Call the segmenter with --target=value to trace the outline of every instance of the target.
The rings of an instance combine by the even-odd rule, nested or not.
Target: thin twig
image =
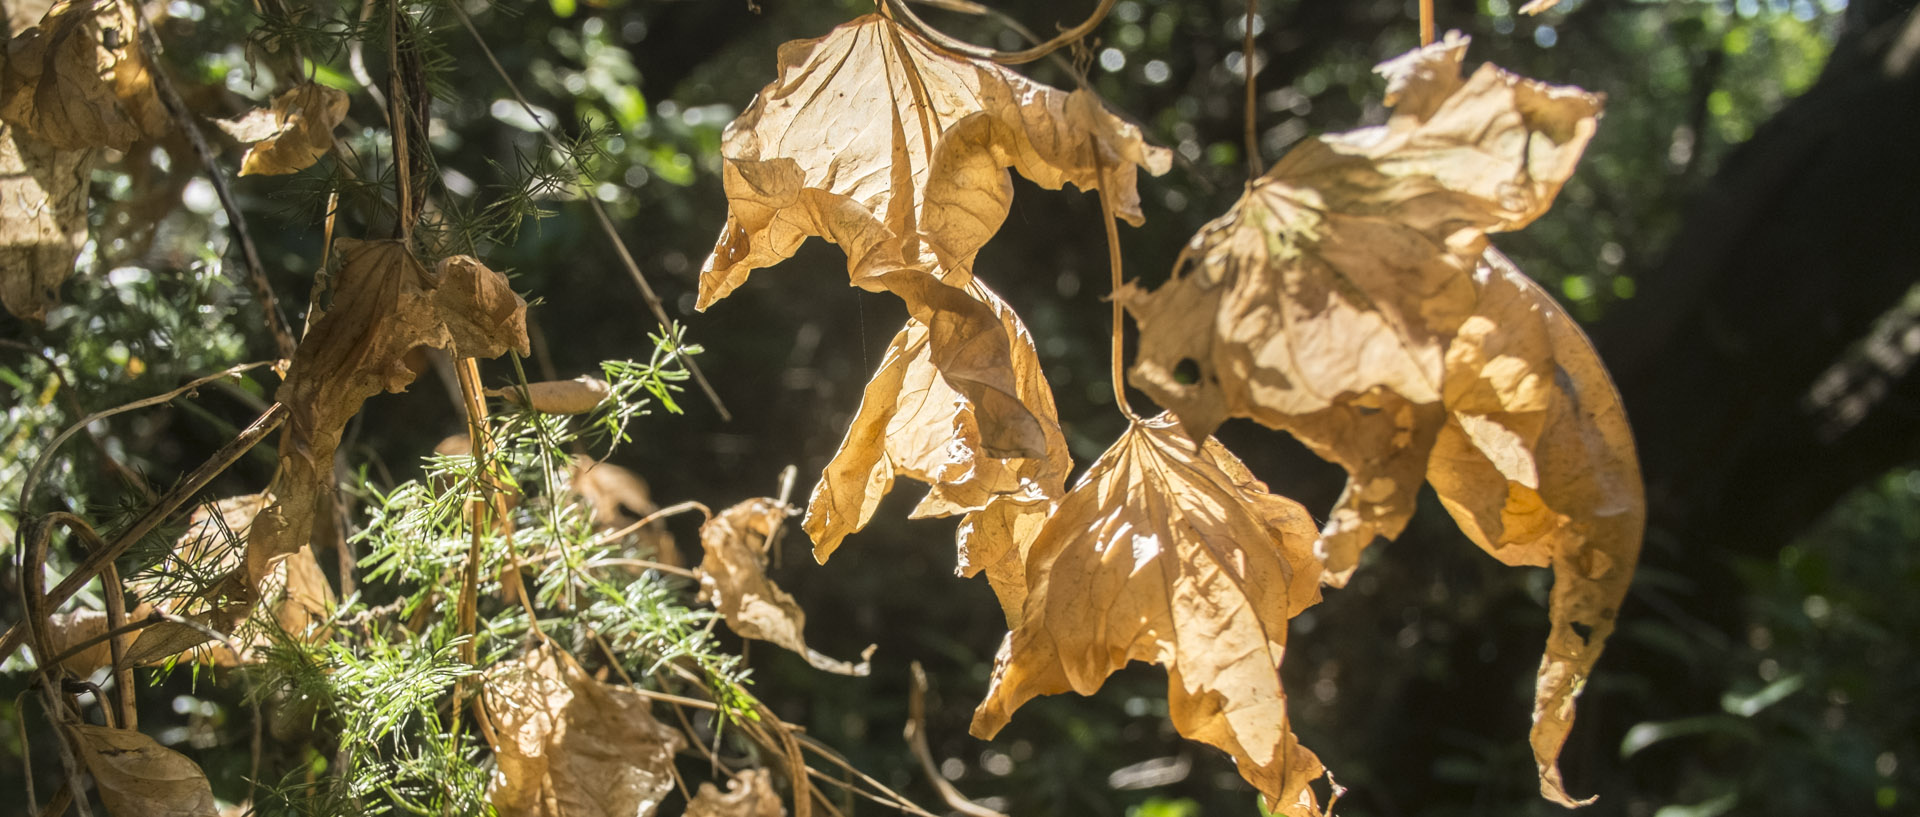
[[[1435,17],[1433,0],[1419,0],[1420,41],[1422,46],[1431,45],[1435,38]]]
[[[275,298],[243,213],[211,148],[194,122],[192,113],[179,95],[158,57],[162,50],[143,13],[135,13],[140,39],[151,68],[149,74],[163,104],[176,128],[184,132],[205,171],[228,218],[230,227],[240,247],[247,270],[246,284],[263,308],[279,359],[288,361],[293,357],[296,346],[288,321]]]
[[[646,278],[600,202],[580,174],[575,174],[574,179],[582,194],[581,198],[589,205],[599,226],[641,292],[643,299],[664,331],[672,323],[662,303]],[[543,121],[481,36],[477,28],[460,4],[452,3],[447,6],[461,22],[496,73],[526,114],[536,123],[550,148],[563,155],[568,151]],[[723,421],[731,421],[732,415],[693,358],[681,357],[683,363]],[[1109,4],[1113,0],[1102,0]]]
[[[1115,5],[1115,0],[1102,0],[1089,17],[1078,24],[1064,30],[1058,35],[1036,46],[1018,51],[1003,51],[979,47],[953,38],[929,26],[912,11],[904,0],[887,0],[886,8],[896,20],[924,39],[943,49],[971,58],[991,61],[1005,65],[1013,65],[1033,62],[1082,39],[1095,30]]]
[[[1258,178],[1264,171],[1257,131],[1257,95],[1254,27],[1258,0],[1247,0],[1244,24],[1243,57],[1243,72],[1245,83],[1244,118],[1244,134],[1250,178]]]
[[[699,501],[688,500],[659,509],[635,522],[620,529],[600,536],[586,544],[584,548],[590,550],[610,544],[636,532],[659,519],[697,509],[709,520],[712,515],[711,509]]]
[[[132,644],[123,635],[111,640],[109,647],[120,717],[121,728],[136,730],[138,724],[136,690],[132,668],[125,663],[125,652]],[[110,562],[101,573],[108,631],[112,631],[126,625],[125,589],[116,566]],[[96,531],[81,518],[69,513],[57,512],[46,515],[45,519],[62,524],[81,541],[86,551],[102,548],[104,544]]]
[[[926,673],[919,661],[913,661],[910,666],[911,680],[909,703],[909,718],[904,730],[905,738],[930,781],[950,808],[969,817],[1008,817],[1001,813],[978,805],[967,798],[940,773],[932,755],[926,734],[924,697],[928,685]]]
[[[1096,156],[1096,166],[1100,179],[1097,193],[1101,206],[1103,224],[1105,229],[1110,270],[1111,334],[1110,371],[1113,393],[1117,406],[1130,422],[1138,423],[1139,419],[1130,408],[1125,392],[1124,349],[1124,309],[1118,296],[1123,283],[1123,274],[1117,223],[1104,162]]]
[[[207,460],[198,466],[137,518],[106,547],[91,554],[45,597],[47,605],[56,608],[72,597],[83,585],[169,517],[223,471],[286,421],[289,411],[283,404],[275,403],[237,436],[219,449]],[[11,656],[24,640],[29,628],[23,623],[17,623],[0,638],[0,662]]]
[[[267,365],[265,360],[231,367],[218,373],[199,378],[168,392],[92,413],[62,430],[45,448],[29,470],[20,492],[17,509],[21,515],[30,514],[34,492],[60,446],[71,436],[95,422],[124,412],[165,403],[211,382],[235,375],[245,371]]]
[[[904,812],[925,817],[936,817],[929,812],[889,787],[854,767],[836,752],[829,747],[806,735],[800,735],[797,739],[802,747],[811,751],[843,770],[852,774],[858,779],[890,799],[889,803]]]

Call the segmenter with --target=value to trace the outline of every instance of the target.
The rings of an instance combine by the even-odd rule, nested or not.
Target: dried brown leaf
[[[1171,159],[1167,150],[1146,146],[1137,130],[1114,117],[1088,91],[1064,92],[1031,81],[999,65],[960,58],[938,49],[877,14],[840,26],[823,38],[786,43],[779,51],[779,75],[727,129],[722,146],[723,178],[730,206],[728,221],[703,269],[699,308],[706,308],[744,283],[751,271],[788,259],[809,236],[820,236],[844,249],[853,285],[899,295],[913,317],[928,326],[932,363],[978,408],[1004,417],[982,428],[984,449],[997,456],[1045,457],[1046,441],[1041,421],[1025,414],[1013,376],[1010,349],[993,309],[963,294],[975,255],[1005,219],[1012,196],[1009,166],[1042,186],[1108,187],[1123,218],[1140,223],[1135,168],[1164,173]]]
[[[18,317],[43,321],[47,308],[58,301],[58,288],[73,271],[76,258],[87,241],[88,180],[98,151],[62,149],[32,138],[11,125],[0,125],[0,306]]]
[[[493,666],[485,674],[481,698],[489,723],[497,765],[488,794],[501,817],[650,817],[672,788],[671,758],[686,745],[683,735],[653,718],[648,700],[635,690],[593,681],[572,657],[552,646],[540,646],[519,658]]]
[[[1448,352],[1448,419],[1433,448],[1427,475],[1444,505],[1471,539],[1505,564],[1551,566],[1556,577],[1548,606],[1552,625],[1538,680],[1531,741],[1545,797],[1563,805],[1580,805],[1565,792],[1556,761],[1572,725],[1575,701],[1610,635],[1640,552],[1646,511],[1637,453],[1617,391],[1586,335],[1557,303],[1496,251],[1490,251],[1476,275],[1481,305]]]
[[[21,32],[6,44],[4,64],[0,66],[0,119],[49,145],[68,150],[107,147],[123,150],[142,137],[157,137],[166,131],[167,118],[154,89],[149,67],[137,41],[137,10],[131,0],[66,0],[52,7],[37,27]]]
[[[517,386],[491,390],[490,394],[497,396],[516,406],[526,404],[536,411],[550,414],[575,415],[591,412],[611,394],[611,386],[603,380],[589,375],[582,375],[571,380],[532,382],[522,388]]]
[[[763,769],[748,769],[739,773],[727,786],[724,792],[711,783],[703,783],[685,812],[685,817],[786,817],[786,809],[773,789],[770,773]]]
[[[215,817],[217,812],[210,785],[203,771],[186,756],[162,746],[141,732],[97,726],[65,725],[78,756],[94,779],[98,795],[111,817]]]
[[[658,510],[647,481],[635,472],[615,464],[599,462],[584,455],[576,455],[572,458],[570,489],[589,504],[594,525],[603,530],[623,527],[629,522],[648,515]],[[663,521],[654,521],[636,532],[637,544],[657,560],[676,566],[681,566],[681,559],[673,536]]]
[[[62,654],[82,641],[102,635],[108,629],[106,612],[100,610],[79,609],[52,615],[48,619],[49,655],[36,656],[36,662],[42,662]],[[103,641],[85,649],[62,661],[61,666],[78,677],[87,677],[95,671],[112,663],[110,643]]]
[[[216,124],[236,140],[249,145],[238,175],[279,175],[295,173],[312,165],[331,150],[334,130],[347,114],[350,99],[345,92],[314,83],[301,83],[275,96],[268,108],[257,108],[236,120],[217,120]]]
[[[1322,771],[1319,762],[1291,733],[1279,674],[1289,618],[1318,600],[1319,564],[1311,552],[1315,527],[1299,504],[1271,494],[1217,441],[1191,442],[1168,415],[1133,425],[1089,470],[1048,519],[1030,548],[1024,618],[1000,650],[987,698],[975,712],[972,733],[990,739],[1032,697],[1069,691],[1091,695],[1111,673],[1131,661],[1148,661],[1168,667],[1170,717],[1181,734],[1228,751],[1247,780],[1289,813],[1313,813],[1309,785]]]
[[[895,336],[838,451],[812,493],[803,526],[815,544],[815,557],[824,563],[847,535],[864,527],[899,476],[927,483],[930,490],[912,513],[913,519],[976,513],[994,507],[994,519],[1043,510],[1061,494],[1072,462],[1058,424],[1054,403],[1030,335],[1015,313],[977,279],[965,287],[967,293],[996,312],[995,330],[1010,342],[1016,396],[1025,415],[1038,419],[1045,439],[1043,457],[998,457],[988,452],[983,428],[1005,421],[1004,413],[972,403],[933,361],[929,327],[913,319]],[[1003,558],[1009,545],[1006,539],[975,534],[961,536],[961,573],[971,576]],[[1009,610],[1020,609],[1008,594],[1024,594],[1024,585],[994,570],[988,574]]]
[[[524,304],[504,277],[469,256],[446,257],[429,273],[403,241],[341,239],[336,246],[342,259],[330,308],[318,319],[296,352],[275,398],[292,409],[280,447],[280,474],[274,504],[262,511],[247,544],[246,587],[257,588],[275,559],[294,553],[309,542],[317,512],[331,503],[334,456],[342,431],[366,399],[383,391],[403,391],[416,374],[403,362],[407,353],[419,347],[441,348],[458,357],[493,358],[511,349],[528,354]]]
[[[1425,447],[1439,426],[1446,349],[1477,303],[1471,274],[1489,232],[1516,229],[1542,214],[1569,175],[1594,129],[1601,101],[1584,91],[1526,80],[1487,64],[1465,79],[1459,76],[1467,39],[1451,33],[1447,39],[1381,65],[1395,111],[1386,125],[1312,139],[1289,153],[1224,216],[1202,229],[1183,254],[1174,280],[1150,295],[1131,288],[1120,295],[1141,325],[1140,354],[1131,380],[1179,417],[1191,435],[1206,435],[1228,416],[1243,416],[1293,433],[1323,456],[1348,467],[1352,480],[1324,535],[1330,582],[1343,583],[1361,550],[1377,536],[1395,537],[1405,525],[1421,478]]]
[[[713,603],[731,628],[742,637],[767,641],[802,655],[817,669],[844,675],[866,676],[870,668],[864,660],[858,664],[836,660],[808,647],[804,640],[805,614],[794,599],[765,576],[769,536],[793,510],[776,499],[758,498],[741,502],[710,518],[700,530],[704,556],[697,570],[701,586],[699,599]]]

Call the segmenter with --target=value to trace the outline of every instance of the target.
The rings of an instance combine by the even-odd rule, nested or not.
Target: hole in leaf
[[[1590,643],[1593,630],[1592,626],[1577,621],[1570,623],[1571,630],[1582,639],[1583,643]]]
[[[1201,371],[1198,362],[1191,358],[1182,358],[1175,366],[1172,371],[1172,375],[1175,381],[1182,385],[1193,385],[1199,382]]]

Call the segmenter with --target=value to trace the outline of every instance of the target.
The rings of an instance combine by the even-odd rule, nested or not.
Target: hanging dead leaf
[[[770,773],[763,769],[746,769],[728,783],[725,793],[711,783],[703,783],[685,812],[685,817],[786,817],[786,809],[773,789]]]
[[[61,149],[27,136],[12,125],[0,125],[0,305],[16,316],[37,321],[45,318],[46,308],[58,302],[58,288],[71,273],[88,236],[87,207],[88,180],[98,151]]]
[[[1090,92],[1066,93],[1031,81],[1001,66],[949,55],[877,14],[839,26],[824,38],[786,43],[779,51],[779,75],[727,129],[723,142],[723,179],[730,205],[729,219],[703,270],[698,307],[703,310],[744,283],[751,271],[788,259],[809,236],[820,236],[844,249],[854,286],[897,294],[930,332],[931,361],[974,406],[999,418],[982,429],[984,445],[994,456],[1046,456],[1043,423],[1025,413],[1017,395],[1006,338],[992,309],[959,291],[971,276],[973,257],[1007,217],[1012,188],[1007,166],[1047,188],[1108,186],[1123,218],[1140,223],[1134,168],[1165,172],[1171,153],[1145,145],[1138,131],[1107,112]],[[850,132],[845,122],[869,123]]]
[[[1572,725],[1576,700],[1615,625],[1618,609],[1628,590],[1641,547],[1646,507],[1637,455],[1619,395],[1586,335],[1556,302],[1496,251],[1490,250],[1476,275],[1481,305],[1450,349],[1447,389],[1449,417],[1434,446],[1427,474],[1442,502],[1470,538],[1505,564],[1552,566],[1555,578],[1549,610],[1552,625],[1538,680],[1531,741],[1545,797],[1563,805],[1583,805],[1566,793],[1556,762]]]
[[[1044,457],[996,457],[986,451],[982,429],[1002,419],[967,399],[932,361],[929,327],[913,319],[896,335],[868,388],[846,437],[814,489],[803,526],[815,543],[815,557],[823,563],[849,534],[865,527],[897,477],[904,476],[929,484],[929,492],[911,514],[917,519],[984,511],[992,505],[995,517],[1042,512],[1061,493],[1072,462],[1058,425],[1054,403],[1031,337],[1015,313],[978,280],[966,284],[967,293],[995,310],[999,330],[1010,340],[1017,398],[1026,414],[1039,420],[1045,440]],[[1006,556],[1006,539],[972,535],[961,538],[961,573],[970,576]],[[1009,609],[1018,610],[1018,601],[1006,602],[1010,594],[1024,593],[1024,585],[995,570],[988,575]]]
[[[154,89],[149,66],[138,44],[137,10],[129,0],[65,0],[52,7],[37,27],[19,33],[6,44],[4,64],[0,66],[0,119],[53,147],[69,150],[106,147],[124,150],[139,138],[163,135],[168,119]]]
[[[514,405],[527,405],[536,411],[551,414],[574,415],[591,412],[611,395],[611,386],[603,380],[589,375],[582,375],[571,380],[561,381],[541,381],[527,384],[523,389],[517,386],[488,390],[489,395],[499,397]]]
[[[257,108],[236,120],[216,120],[215,124],[238,141],[249,145],[238,175],[279,175],[295,173],[312,165],[332,149],[334,130],[347,114],[350,99],[345,92],[314,83],[302,83],[276,95],[268,108]]]
[[[672,787],[672,757],[686,745],[683,735],[653,718],[648,700],[632,689],[604,684],[590,678],[571,656],[550,645],[536,648],[519,658],[499,664],[486,671],[481,696],[497,763],[488,796],[503,817],[651,817]]]
[[[697,570],[701,585],[699,600],[712,602],[734,632],[744,637],[770,642],[804,656],[814,668],[843,675],[866,676],[871,669],[864,660],[856,664],[834,659],[806,646],[803,635],[806,615],[793,598],[765,576],[769,535],[791,514],[791,508],[772,498],[759,498],[743,501],[710,518],[700,530],[704,556]]]
[[[203,771],[194,762],[137,731],[79,724],[64,725],[79,758],[93,778],[100,798],[111,817],[216,817],[217,812],[209,783]]]
[[[402,240],[360,241],[341,239],[336,246],[342,258],[331,307],[318,319],[296,352],[275,398],[291,410],[280,448],[280,470],[275,502],[259,514],[246,547],[246,587],[256,589],[274,562],[308,545],[317,512],[332,505],[333,457],[343,429],[367,398],[384,391],[403,391],[416,374],[403,362],[407,352],[422,346],[444,349],[459,357],[492,358],[512,349],[528,354],[524,301],[513,292],[505,277],[466,255],[442,259],[430,273]]]
[[[1136,659],[1168,668],[1170,715],[1178,732],[1232,754],[1243,777],[1289,814],[1314,813],[1308,784],[1322,772],[1319,762],[1291,733],[1279,674],[1289,618],[1319,599],[1319,564],[1311,552],[1315,527],[1300,505],[1269,493],[1230,452],[1211,438],[1197,446],[1183,435],[1169,415],[1135,424],[1088,470],[1041,529],[1027,559],[1029,589],[1022,622],[1001,648],[987,696],[974,715],[972,734],[991,739],[1022,704],[1036,696],[1071,691],[1091,695],[1113,671]]]
[[[1293,433],[1323,456],[1348,467],[1352,480],[1324,535],[1330,582],[1344,583],[1360,550],[1377,536],[1395,537],[1404,526],[1419,484],[1425,447],[1437,428],[1447,345],[1476,305],[1471,273],[1489,232],[1516,229],[1542,214],[1571,172],[1595,127],[1601,100],[1576,88],[1545,85],[1485,64],[1468,79],[1459,74],[1468,39],[1452,33],[1446,39],[1381,65],[1394,113],[1386,125],[1308,140],[1255,182],[1231,211],[1202,230],[1184,251],[1174,279],[1150,295],[1130,287],[1119,294],[1141,326],[1140,353],[1131,381],[1179,416],[1191,435],[1206,435],[1228,416],[1243,416]]]

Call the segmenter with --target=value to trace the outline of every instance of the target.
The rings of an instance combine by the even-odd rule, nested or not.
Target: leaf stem
[[[1247,0],[1244,23],[1243,52],[1243,74],[1245,82],[1244,121],[1244,135],[1250,178],[1257,178],[1263,174],[1264,169],[1257,132],[1257,97],[1254,26],[1258,0]],[[1424,4],[1432,0],[1423,0]]]
[[[1103,224],[1105,229],[1110,270],[1111,338],[1110,371],[1113,393],[1117,406],[1131,423],[1138,423],[1140,418],[1132,411],[1125,394],[1124,347],[1124,309],[1117,295],[1124,281],[1117,220],[1111,199],[1110,186],[1105,161],[1096,154],[1096,166],[1100,182],[1097,192],[1101,207]]]
[[[1050,39],[1031,48],[1011,52],[985,48],[960,41],[933,28],[922,20],[909,8],[904,0],[886,0],[886,9],[891,17],[922,38],[945,50],[970,58],[990,61],[1005,65],[1025,64],[1038,60],[1087,36],[1103,21],[1115,4],[1115,0],[1100,0],[1099,5],[1085,20]]]

